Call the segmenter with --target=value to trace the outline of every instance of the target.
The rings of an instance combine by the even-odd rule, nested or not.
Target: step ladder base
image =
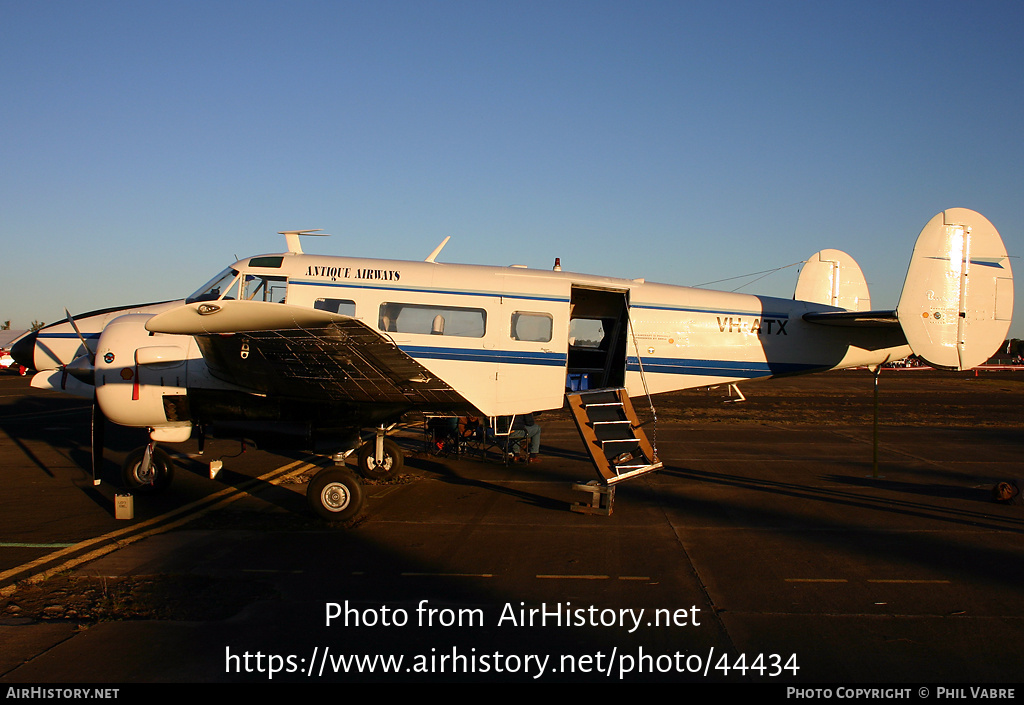
[[[572,490],[590,493],[590,503],[581,501],[570,505],[570,510],[578,513],[592,515],[610,516],[613,511],[615,489],[613,485],[605,485],[595,481],[587,483],[573,483]]]

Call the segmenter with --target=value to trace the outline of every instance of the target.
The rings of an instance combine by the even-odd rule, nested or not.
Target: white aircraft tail
[[[826,249],[816,253],[809,258],[801,270],[794,295],[794,300],[814,302],[857,312],[870,311],[870,297],[867,283],[859,266],[849,254],[835,249]]]
[[[897,309],[897,317],[912,351],[933,366],[958,370],[969,369],[985,362],[1003,342],[1011,324],[1013,305],[1013,279],[1007,251],[995,227],[982,215],[969,209],[953,208],[938,214],[927,223],[917,241]]]

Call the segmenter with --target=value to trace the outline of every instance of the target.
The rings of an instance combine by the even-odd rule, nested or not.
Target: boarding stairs
[[[657,458],[656,450],[646,437],[625,389],[620,387],[569,392],[566,396],[578,430],[591,457],[602,484],[608,486],[661,468],[662,464]]]

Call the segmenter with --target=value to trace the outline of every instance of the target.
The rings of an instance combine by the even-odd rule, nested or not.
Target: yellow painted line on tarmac
[[[43,543],[21,542],[0,542],[0,548],[63,548],[75,545],[75,544],[66,542],[60,543]]]
[[[540,574],[535,577],[541,579],[564,579],[587,580],[607,580],[611,577],[607,575],[595,575],[579,574],[575,575],[569,574]]]
[[[209,496],[141,523],[113,531],[101,536],[86,540],[0,573],[0,582],[55,560],[63,556],[73,554],[89,546],[109,541],[114,543],[100,547],[83,555],[72,558],[54,567],[31,576],[20,582],[36,583],[112,552],[144,538],[171,530],[214,510],[218,509],[246,496],[246,490],[259,483],[278,484],[282,481],[300,474],[315,466],[307,461],[299,460],[277,468],[249,481],[238,487],[227,487]],[[0,597],[6,597],[17,589],[18,582],[0,590]],[[167,520],[182,514],[186,515],[172,522],[164,524]],[[154,527],[144,531],[139,531],[147,527]]]

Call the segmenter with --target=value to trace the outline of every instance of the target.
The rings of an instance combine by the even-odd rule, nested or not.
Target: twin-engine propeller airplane
[[[936,367],[963,370],[983,363],[1005,339],[1012,317],[1013,283],[1007,251],[995,227],[981,214],[960,207],[939,213],[926,224],[917,241],[896,310],[871,310],[867,284],[857,264],[844,251],[822,250],[804,264],[792,300],[596,276],[525,268],[447,264],[434,261],[444,242],[423,262],[360,259],[303,254],[298,238],[313,231],[285,232],[288,252],[240,259],[185,300],[76,315],[19,340],[12,353],[19,363],[39,370],[32,384],[94,399],[93,476],[102,458],[104,420],[149,430],[150,443],[129,455],[122,475],[135,492],[154,491],[169,483],[173,463],[157,443],[184,441],[207,430],[250,439],[285,433],[310,449],[345,455],[357,450],[360,473],[384,477],[400,468],[403,453],[385,432],[407,412],[498,417],[562,407],[567,398],[602,481],[609,485],[660,467],[656,451],[644,436],[629,403],[629,396],[858,366],[874,366],[914,354]],[[363,502],[358,478],[340,466],[319,471],[306,492],[313,511],[330,521],[354,517]],[[363,443],[361,430],[376,429]]]

